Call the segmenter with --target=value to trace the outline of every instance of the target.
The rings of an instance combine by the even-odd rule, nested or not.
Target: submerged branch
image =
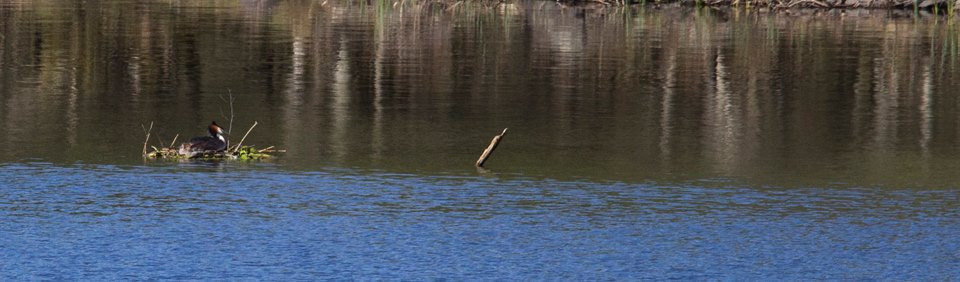
[[[508,129],[506,127],[500,134],[495,136],[491,141],[487,148],[483,151],[480,157],[475,164],[476,167],[482,167],[486,161],[497,147],[502,139],[506,133]]]

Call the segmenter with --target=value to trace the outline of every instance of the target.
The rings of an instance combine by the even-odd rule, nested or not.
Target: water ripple
[[[750,188],[728,181],[648,184],[574,182],[465,176],[426,176],[341,170],[310,172],[230,168],[212,172],[202,167],[175,167],[61,166],[39,163],[0,165],[3,192],[0,198],[0,244],[4,245],[2,272],[6,279],[208,279],[358,277],[388,279],[442,278],[613,279],[762,279],[771,274],[798,279],[956,277],[959,245],[949,238],[958,231],[957,190],[893,190],[862,188]]]

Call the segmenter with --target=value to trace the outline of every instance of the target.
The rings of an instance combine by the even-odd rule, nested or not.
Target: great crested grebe
[[[192,157],[202,154],[205,152],[219,152],[224,150],[227,148],[227,144],[226,140],[223,136],[223,130],[214,120],[208,127],[208,129],[210,136],[196,137],[180,145],[179,152],[180,154]]]

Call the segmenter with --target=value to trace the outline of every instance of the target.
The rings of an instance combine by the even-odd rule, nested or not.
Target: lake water
[[[338,279],[387,280],[866,280],[960,280],[960,96],[960,26],[955,20],[895,11],[796,11],[792,14],[673,7],[563,8],[550,1],[506,3],[254,1],[0,1],[0,258],[0,280],[293,280]],[[160,146],[201,134],[212,119],[231,131],[227,138],[237,143],[254,121],[258,123],[243,144],[286,149],[275,159],[256,162],[154,161],[141,158],[146,128],[153,123],[149,145]],[[484,170],[472,166],[481,151],[502,128],[510,129]]]

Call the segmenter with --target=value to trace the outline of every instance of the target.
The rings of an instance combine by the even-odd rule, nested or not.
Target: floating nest
[[[153,159],[160,159],[183,160],[187,159],[206,160],[259,160],[268,159],[274,157],[271,153],[281,153],[285,150],[275,150],[273,146],[262,149],[258,149],[253,146],[243,146],[238,149],[234,148],[222,151],[208,151],[193,155],[183,155],[178,152],[178,148],[172,147],[166,147],[160,148],[152,147],[153,151],[146,154],[145,157]]]
[[[158,148],[154,146],[149,146],[154,150],[147,153],[147,143],[149,142],[153,125],[152,121],[149,129],[144,128],[146,135],[146,140],[143,147],[143,154],[145,158],[154,159],[183,160],[189,159],[202,160],[262,160],[272,158],[272,154],[285,152],[285,150],[277,150],[272,146],[261,149],[259,149],[254,146],[240,146],[250,132],[259,123],[254,123],[236,146],[229,147],[225,150],[219,151],[208,151],[196,154],[187,155],[179,153],[179,148],[175,146],[178,135],[170,143],[169,147],[162,146]]]

